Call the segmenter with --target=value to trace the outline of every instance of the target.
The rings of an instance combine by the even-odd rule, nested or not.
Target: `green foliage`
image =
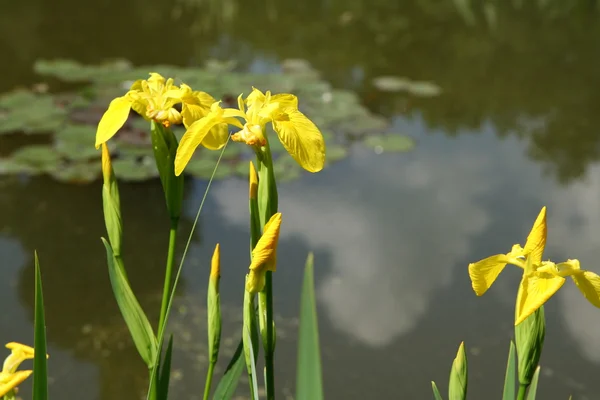
[[[518,360],[518,376],[520,384],[528,386],[532,380],[540,359],[545,337],[545,326],[544,307],[542,306],[521,323],[515,327],[515,337],[516,349]]]
[[[296,400],[322,400],[324,397],[323,390],[320,353],[318,326],[314,285],[314,257],[311,252],[306,261],[301,297],[300,320],[298,340],[298,354],[296,388]]]
[[[510,345],[505,378],[503,394],[502,400],[515,400],[516,380],[516,352],[514,343],[511,339]]]
[[[46,400],[48,397],[47,372],[46,330],[44,304],[41,275],[39,262],[37,252],[34,254],[35,260],[35,296],[34,339],[34,346],[35,352],[34,357],[33,396],[33,400]]]
[[[149,368],[153,367],[157,358],[158,348],[157,341],[151,326],[145,314],[130,287],[121,264],[115,258],[111,245],[102,237],[102,241],[106,249],[109,275],[114,295],[120,310],[129,330],[136,347],[141,357]]]

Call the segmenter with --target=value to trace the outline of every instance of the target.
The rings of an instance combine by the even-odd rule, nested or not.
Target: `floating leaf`
[[[412,95],[422,97],[432,97],[440,95],[442,93],[442,89],[439,86],[432,82],[424,81],[417,82],[411,82],[407,89]]]
[[[50,176],[61,182],[79,184],[91,183],[99,177],[101,172],[101,164],[99,160],[95,162],[79,162],[62,165],[50,172]]]
[[[216,162],[216,160],[209,159],[201,157],[194,157],[187,165],[184,172],[198,178],[209,179],[213,172]],[[215,174],[214,179],[221,179],[233,175],[235,172],[234,168],[229,164],[221,162]]]
[[[368,147],[373,148],[377,154],[384,152],[405,152],[411,150],[415,145],[415,140],[408,136],[400,134],[386,134],[384,135],[370,136],[365,139],[364,144]]]
[[[373,85],[378,89],[382,91],[395,92],[406,90],[410,84],[410,80],[406,78],[402,77],[390,76],[381,76],[373,79]]]
[[[51,171],[57,167],[61,160],[61,156],[53,147],[45,145],[32,145],[30,146],[22,147],[11,154],[12,158],[15,162],[23,164],[44,172]]]
[[[129,158],[120,158],[112,161],[113,168],[118,179],[121,179],[125,181],[140,181],[152,178],[158,177],[158,171],[153,159],[149,157],[145,157],[140,160]]]
[[[326,153],[326,161],[329,163],[335,162],[345,158],[348,156],[348,152],[347,148],[340,145],[330,145],[332,146],[327,146]]]

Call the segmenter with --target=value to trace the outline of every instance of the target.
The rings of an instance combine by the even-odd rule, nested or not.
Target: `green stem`
[[[526,393],[528,386],[529,385],[520,384],[518,393],[517,398],[517,400],[525,400]]]
[[[216,363],[210,362],[207,374],[205,386],[204,395],[203,400],[208,400],[210,392],[215,364]]]
[[[265,360],[267,400],[272,400],[275,398],[274,393],[274,337],[273,310],[272,281],[272,272],[267,270],[265,283],[266,301],[267,305],[266,310],[266,336],[267,338],[266,343]]]
[[[160,314],[158,328],[158,337],[161,337],[162,332],[164,329],[164,322],[166,317],[171,288],[172,274],[174,263],[177,228],[178,224],[178,219],[171,219],[171,226],[169,236],[169,245],[167,259],[163,289]]]

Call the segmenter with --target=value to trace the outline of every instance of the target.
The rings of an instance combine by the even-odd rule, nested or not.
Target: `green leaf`
[[[539,365],[536,369],[530,384],[527,396],[527,400],[534,400],[536,399],[536,395],[540,369]]]
[[[248,346],[249,353],[251,372],[251,380],[250,384],[252,385],[252,398],[255,400],[259,400],[258,390],[257,375],[255,361],[256,357],[254,353],[253,346]],[[247,340],[252,340],[250,332],[247,325],[244,330],[244,334]]]
[[[515,400],[516,377],[515,346],[514,342],[511,339],[505,378],[504,388],[502,400]]]
[[[468,365],[467,358],[464,346],[464,342],[462,342],[452,365],[449,381],[449,400],[464,400],[466,399],[468,383]]]
[[[432,388],[432,390],[434,395],[434,399],[437,400],[443,400],[441,395],[434,381],[431,382]]]
[[[223,376],[219,382],[214,393],[213,400],[229,400],[234,396],[238,383],[244,369],[245,363],[245,359],[243,356],[243,340],[240,340],[237,348]]]
[[[110,280],[114,295],[120,310],[127,325],[135,345],[141,357],[149,368],[153,368],[157,355],[157,341],[151,326],[146,316],[129,285],[122,264],[118,262],[109,243],[103,237],[102,239],[107,253],[107,257]]]
[[[173,341],[173,335],[170,336],[168,344],[164,357],[161,364],[159,368],[158,381],[157,400],[168,400],[168,394],[170,378]]]
[[[515,326],[515,341],[518,363],[518,374],[520,385],[529,385],[532,379],[542,353],[545,335],[545,325],[544,306],[542,306],[519,324]]]
[[[179,176],[175,176],[174,169],[174,162],[178,145],[178,142],[171,129],[165,128],[162,124],[158,124],[153,121],[151,124],[151,136],[156,164],[160,177],[165,195],[167,206],[171,219],[179,219],[181,211],[183,196],[183,174]]]
[[[47,368],[46,331],[44,305],[41,275],[37,251],[35,254],[35,311],[34,334],[34,359],[33,394],[33,400],[45,400],[48,398],[47,379]]]
[[[307,258],[304,275],[301,297],[301,302],[299,332],[297,377],[296,385],[297,389],[296,396],[296,400],[320,400],[324,398],[323,392],[317,316],[314,286],[314,257],[311,252]]]
[[[249,292],[246,290],[244,295],[243,326],[243,337],[244,353],[251,393],[253,398],[258,395],[252,382],[256,380],[256,374],[255,365],[257,361],[259,346],[259,341],[257,332],[256,309],[254,305],[254,294]]]

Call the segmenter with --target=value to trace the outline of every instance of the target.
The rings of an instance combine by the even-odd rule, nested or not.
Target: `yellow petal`
[[[246,100],[246,104],[249,108],[250,107],[256,106],[257,108],[261,108],[264,103],[266,99],[266,97],[264,93],[258,89],[257,89],[253,87],[253,89],[251,93],[247,96]]]
[[[292,94],[283,93],[281,94],[277,94],[272,96],[270,100],[271,103],[278,103],[280,108],[284,109],[289,107],[297,109],[298,107],[298,101],[297,96],[296,96]]]
[[[246,290],[251,293],[257,293],[263,290],[265,283],[265,271],[257,271],[251,270],[247,276],[246,283]]]
[[[182,109],[183,125],[187,128],[197,120],[206,116],[210,112],[211,106],[216,100],[207,93],[198,91],[192,93],[188,86],[182,85],[182,91],[184,94],[182,97]]]
[[[545,272],[534,272],[528,275],[524,275],[520,285],[517,297],[515,325],[517,325],[523,321],[540,307],[553,295],[561,288],[565,281],[565,278]]]
[[[211,264],[210,279],[218,279],[220,276],[220,245],[217,243],[215,248],[211,262]]]
[[[546,217],[546,207],[544,206],[541,210],[529,234],[524,248],[524,252],[529,259],[530,257],[533,265],[541,264],[543,252],[545,247],[547,234]]]
[[[488,290],[505,267],[509,260],[508,256],[501,254],[488,257],[475,263],[469,264],[468,269],[473,289],[478,296],[481,296]]]
[[[182,173],[197,147],[202,143],[209,134],[215,125],[223,123],[223,118],[219,115],[211,112],[209,115],[195,122],[189,127],[179,143],[175,159],[175,173],[178,177]],[[211,136],[211,140],[213,139],[218,140]],[[214,145],[217,143],[210,143]],[[224,141],[221,146],[225,143]]]
[[[318,128],[306,116],[296,109],[292,108],[287,108],[273,120],[273,128],[277,133],[281,142],[290,155],[306,170],[310,172],[318,172],[323,168],[325,160],[325,143],[322,135]]]
[[[600,276],[592,272],[588,271],[583,271],[579,273],[571,275],[571,277],[574,281],[577,286],[587,300],[595,306],[600,308]]]
[[[277,246],[282,218],[281,217],[281,213],[275,213],[265,225],[263,234],[252,252],[252,260],[249,269],[260,271],[263,265],[274,256]],[[271,266],[270,270],[274,270],[274,266]]]
[[[33,371],[29,370],[24,370],[13,373],[6,373],[0,372],[0,397],[5,396],[9,392],[14,389],[31,375]]]
[[[255,199],[257,198],[258,188],[258,176],[256,170],[252,161],[250,161],[249,164],[249,199]]]
[[[201,144],[208,149],[213,150],[219,150],[224,146],[227,141],[229,134],[229,129],[227,123],[221,123],[214,126],[209,132],[204,139]]]
[[[4,360],[2,371],[7,372],[14,373],[22,362],[28,359],[34,359],[34,350],[32,347],[15,342],[9,342],[5,347],[11,350],[11,354]]]
[[[102,117],[98,125],[96,136],[96,141],[95,145],[98,149],[101,144],[107,141],[116,134],[119,129],[124,125],[129,115],[132,103],[128,96],[122,96],[124,97],[119,97],[112,100],[107,110]]]

